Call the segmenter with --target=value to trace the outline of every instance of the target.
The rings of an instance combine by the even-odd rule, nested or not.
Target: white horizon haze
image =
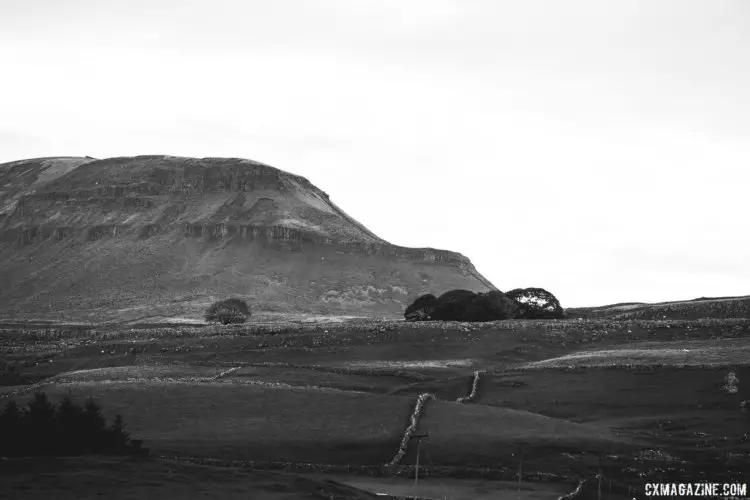
[[[328,194],[336,204],[383,239],[400,246],[441,248],[463,253],[499,290],[541,286],[555,294],[565,308],[634,301],[652,302],[750,294],[748,195],[750,171],[750,2],[742,0],[307,0],[212,0],[187,2],[183,0],[9,0],[0,4],[0,162],[48,156],[91,156],[99,158],[156,154],[199,157],[237,157],[255,160],[305,177]]]

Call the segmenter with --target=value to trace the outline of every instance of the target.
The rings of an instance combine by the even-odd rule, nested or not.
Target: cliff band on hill
[[[401,316],[406,305],[420,294],[455,288],[483,291],[495,289],[462,254],[442,250],[403,248],[382,240],[334,204],[329,196],[306,179],[260,163],[243,159],[142,156],[104,159],[69,157],[34,159],[0,164],[0,317],[82,320],[199,316],[211,301],[233,295],[246,297],[256,311]]]

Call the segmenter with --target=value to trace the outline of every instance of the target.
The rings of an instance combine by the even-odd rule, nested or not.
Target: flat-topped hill
[[[327,194],[306,179],[255,161],[232,158],[190,158],[167,156],[141,156],[113,158],[65,157],[25,160],[0,164],[0,317],[28,319],[39,318],[88,320],[92,317],[132,319],[172,316],[198,317],[211,301],[231,295],[244,295],[256,310],[332,314],[401,315],[406,305],[420,294],[454,288],[482,291],[495,289],[462,254],[443,250],[399,247],[381,239],[333,203]]]

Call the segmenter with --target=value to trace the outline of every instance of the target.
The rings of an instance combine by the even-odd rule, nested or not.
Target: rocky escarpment
[[[4,285],[0,294],[6,316],[57,315],[75,309],[83,314],[150,315],[197,315],[207,302],[227,294],[244,294],[262,310],[399,315],[407,302],[438,284],[482,291],[494,289],[462,254],[442,250],[398,247],[378,237],[332,202],[327,194],[304,178],[260,163],[244,159],[141,156],[99,160],[92,158],[52,158],[21,161],[0,165],[0,279]]]

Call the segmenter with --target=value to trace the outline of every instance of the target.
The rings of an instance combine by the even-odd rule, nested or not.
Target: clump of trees
[[[527,288],[525,289],[516,289],[506,293],[500,291],[480,292],[473,292],[466,290],[453,290],[446,292],[439,297],[429,294],[418,297],[405,311],[405,320],[410,321],[425,321],[429,320],[448,321],[464,321],[468,322],[491,321],[516,318],[521,319],[548,319],[564,317],[564,312],[557,299],[549,292],[540,288]]]
[[[419,297],[411,304],[407,308],[405,312],[405,318],[410,321],[414,321],[429,320],[429,316],[433,309],[438,299],[432,294],[427,294]]]
[[[67,394],[57,405],[51,403],[44,392],[36,392],[26,408],[21,407],[13,400],[8,401],[0,416],[0,456],[10,457],[29,456],[75,456],[93,453],[121,453],[129,450],[130,434],[124,430],[125,424],[121,416],[117,415],[112,424],[108,426],[101,408],[93,398],[89,398],[82,407]]]
[[[558,300],[553,294],[546,290],[541,288],[526,288],[522,289],[515,289],[506,293],[509,298],[516,302],[519,306],[519,317],[530,319],[549,319],[562,318],[564,315],[564,311]]]
[[[246,322],[251,315],[251,311],[249,306],[244,300],[237,298],[232,298],[213,303],[207,310],[204,317],[208,322],[219,322],[223,325],[234,324],[240,324]]]

